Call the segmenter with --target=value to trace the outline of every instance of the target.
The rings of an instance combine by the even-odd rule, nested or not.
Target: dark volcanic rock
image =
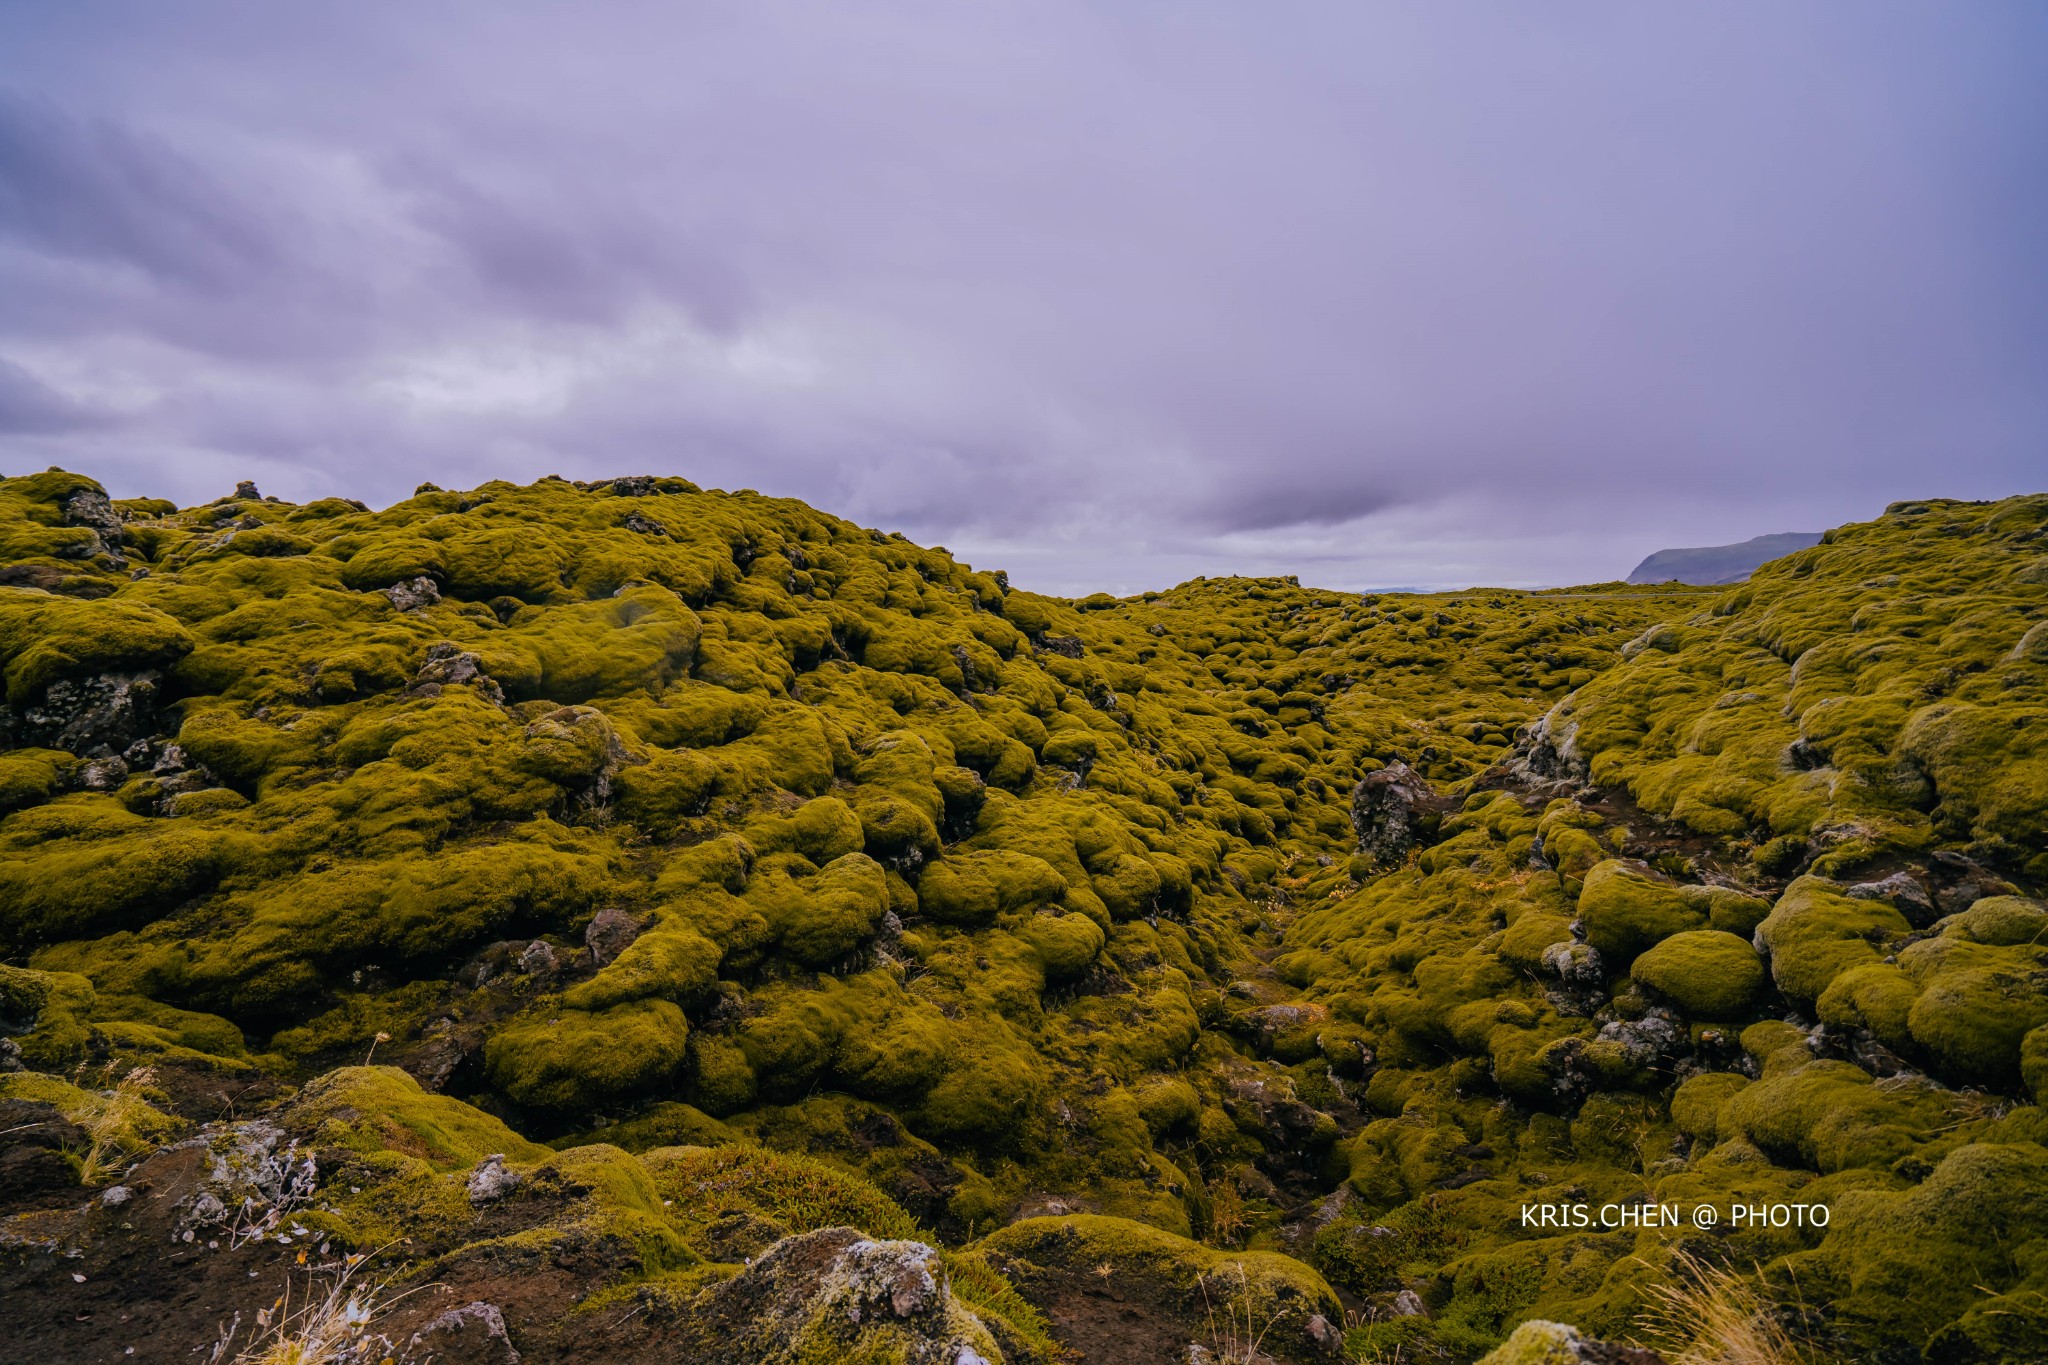
[[[1425,779],[1405,763],[1396,762],[1366,775],[1353,790],[1351,816],[1360,852],[1377,863],[1387,865],[1402,863],[1410,850],[1434,834],[1443,806]]]
[[[95,488],[80,488],[71,494],[63,504],[64,524],[93,530],[97,542],[84,542],[75,550],[64,553],[66,558],[90,558],[96,554],[109,555],[117,568],[127,564],[120,551],[125,539],[120,516],[105,493]]]
[[[1065,636],[1045,635],[1039,644],[1042,651],[1074,659],[1082,658],[1084,650],[1083,642],[1079,638]]]
[[[591,951],[595,965],[602,965],[616,960],[621,952],[638,938],[647,926],[643,919],[617,907],[607,907],[598,911],[585,930],[585,944]]]
[[[425,660],[417,674],[418,681],[455,685],[474,683],[479,677],[484,677],[481,658],[475,653],[464,651],[453,643],[444,641],[429,647]]]
[[[1933,898],[1920,880],[1907,872],[1898,872],[1879,880],[1856,884],[1849,887],[1846,894],[1853,899],[1884,901],[1898,910],[1914,928],[1926,928],[1939,917]]]
[[[154,730],[160,696],[161,675],[152,669],[134,673],[104,673],[77,679],[60,679],[50,684],[42,698],[17,709],[0,706],[0,746],[33,746],[64,749],[85,757],[117,754]]]
[[[1577,724],[1565,714],[1566,704],[1562,703],[1536,721],[1518,741],[1509,771],[1535,782],[1573,781],[1582,783],[1589,777],[1589,763],[1576,747]]]

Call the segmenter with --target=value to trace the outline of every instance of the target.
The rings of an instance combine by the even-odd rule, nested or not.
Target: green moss
[[[873,935],[889,905],[889,894],[883,868],[863,853],[849,853],[808,874],[808,862],[779,862],[767,858],[756,869],[744,898],[747,905],[760,915],[784,953],[805,965],[826,966],[841,959]]]
[[[1719,1132],[1719,1113],[1727,1101],[1751,1083],[1743,1076],[1726,1072],[1712,1072],[1691,1077],[1680,1085],[1671,1102],[1672,1119],[1682,1133],[1711,1143],[1717,1140]]]
[[[1565,915],[1536,912],[1522,915],[1509,926],[1497,950],[1502,960],[1524,971],[1536,971],[1542,968],[1546,951],[1554,945],[1569,944],[1573,941],[1569,920]]]
[[[593,1011],[561,1006],[504,1027],[488,1043],[484,1057],[492,1081],[517,1103],[544,1110],[580,1112],[647,1090],[673,1077],[682,1068],[689,1029],[683,1011],[665,999],[642,999]]]
[[[586,1011],[600,1011],[635,1000],[658,998],[686,1004],[701,1002],[713,992],[722,953],[717,946],[692,929],[662,927],[640,935],[595,977],[564,992],[563,1003],[570,1008]]]
[[[1833,978],[1818,1000],[1815,1012],[1824,1023],[1846,1030],[1866,1028],[1887,1047],[1903,1051],[1911,1048],[1910,1014],[1919,992],[1917,985],[1892,963],[1867,963],[1849,968]]]
[[[104,933],[149,920],[190,897],[210,889],[235,861],[255,853],[254,841],[235,832],[154,821],[130,814],[111,798],[80,795],[17,813],[0,825],[0,939],[23,946]]]
[[[59,790],[64,774],[72,765],[71,755],[59,750],[28,748],[0,754],[0,814],[43,801]]]
[[[936,856],[941,846],[933,814],[918,803],[884,789],[865,788],[855,795],[854,807],[862,823],[866,851],[874,857],[893,864],[914,864]]]
[[[1768,950],[1773,979],[1780,990],[1797,1001],[1816,1002],[1836,976],[1854,967],[1882,960],[1881,944],[1909,933],[1911,928],[1898,912],[1885,902],[1850,899],[1833,883],[1810,875],[1794,881],[1757,930],[1758,942]]]
[[[1749,1009],[1766,983],[1766,974],[1760,957],[1746,939],[1718,930],[1684,931],[1662,940],[1637,957],[1631,969],[1632,977],[1656,990],[1688,1014],[1714,1019],[1739,1017]]]
[[[1965,968],[1935,973],[1912,1002],[1906,1025],[1913,1039],[1931,1055],[1946,1074],[1973,1081],[2011,1086],[2020,1076],[2022,1039],[2034,1028],[2048,1022],[2048,995],[2041,989],[2042,973],[2038,964]]]
[[[1028,1058],[1005,1048],[962,1046],[955,1063],[926,1096],[917,1113],[923,1128],[938,1138],[957,1142],[994,1143],[1018,1135],[1026,1115],[1034,1109],[1045,1080],[1039,1070]]]
[[[194,639],[176,619],[151,607],[115,600],[81,600],[25,589],[0,587],[0,677],[4,677],[8,704],[19,707],[41,696],[53,682],[96,674],[166,667],[193,650]]]
[[[660,1103],[630,1118],[608,1125],[601,1130],[607,1142],[629,1152],[646,1153],[664,1147],[711,1147],[746,1141],[745,1135],[692,1105],[670,1101]],[[555,1147],[575,1145],[584,1140],[582,1135],[553,1141]]]
[[[744,1049],[731,1039],[699,1032],[691,1035],[689,1052],[689,1092],[694,1100],[712,1114],[729,1115],[753,1103],[759,1090],[752,1065]]]
[[[604,600],[559,608],[497,639],[500,650],[523,645],[538,663],[538,675],[529,685],[537,695],[559,701],[581,702],[597,698],[622,696],[641,690],[657,694],[690,671],[703,633],[700,618],[673,591],[653,584],[638,584],[621,588]]]
[[[1576,1365],[1587,1358],[1584,1335],[1569,1325],[1541,1320],[1529,1320],[1520,1324],[1507,1339],[1483,1358],[1480,1365]]]
[[[646,1152],[642,1158],[662,1196],[688,1212],[685,1216],[707,1224],[735,1209],[759,1213],[793,1234],[841,1225],[854,1227],[873,1237],[911,1239],[924,1235],[913,1218],[875,1187],[825,1162],[799,1154],[774,1152],[751,1143],[669,1147]]]
[[[1859,1166],[1884,1167],[1906,1155],[1954,1117],[1946,1095],[1931,1089],[1880,1089],[1867,1073],[1846,1062],[1812,1061],[1767,1074],[1765,1078],[1733,1095],[1719,1111],[1718,1130],[1724,1140],[1733,1133],[1744,1136],[1775,1158],[1828,1173]]]
[[[1039,752],[1039,761],[1077,771],[1085,771],[1100,755],[1100,744],[1093,733],[1084,729],[1070,729],[1051,736]]]
[[[1579,913],[1584,923],[1587,941],[1605,955],[1625,964],[1637,954],[1670,935],[1702,928],[1707,917],[1683,895],[1680,887],[1652,875],[1647,868],[1610,859],[1587,871],[1579,900]]]
[[[91,981],[80,975],[58,971],[33,971],[0,964],[0,1032],[17,1034],[22,1060],[32,1068],[53,1072],[68,1071],[86,1057],[92,1042],[87,1022],[98,1006],[98,998]]]
[[[619,813],[643,828],[666,835],[673,832],[687,820],[704,812],[720,774],[717,764],[700,753],[685,750],[655,754],[648,763],[625,768],[617,778]]]
[[[293,1101],[288,1113],[291,1123],[315,1135],[320,1142],[364,1153],[394,1150],[417,1156],[444,1170],[467,1168],[491,1154],[503,1154],[509,1161],[528,1163],[545,1159],[548,1150],[520,1137],[500,1120],[450,1097],[428,1093],[406,1072],[391,1066],[358,1066],[333,1071],[308,1084]]]
[[[118,1177],[129,1163],[190,1132],[190,1123],[170,1112],[170,1097],[157,1087],[159,1076],[148,1068],[129,1068],[116,1061],[100,1069],[89,1078],[83,1072],[76,1077],[86,1084],[75,1085],[52,1076],[34,1073],[0,1073],[0,1097],[52,1105],[71,1123],[83,1130],[84,1146],[64,1154],[77,1165],[80,1178],[90,1185]]]
[[[1083,914],[1032,914],[1014,929],[1015,934],[1033,949],[1047,981],[1060,981],[1076,977],[1098,959],[1108,940],[1102,927]]]
[[[2048,1103],[2048,1026],[2041,1026],[2029,1031],[2022,1041],[2021,1067],[2024,1081],[2037,1104]]]
[[[865,837],[860,818],[839,797],[825,796],[804,803],[787,817],[776,817],[749,824],[745,836],[760,853],[795,852],[819,867],[862,849]]]
[[[996,850],[979,850],[953,855],[924,870],[918,884],[919,906],[924,913],[951,924],[978,925],[992,922],[998,914],[1052,904],[1062,899],[1068,890],[1067,882],[1053,866],[1028,854]]]
[[[2038,1293],[2038,1269],[2032,1256],[2014,1257],[2009,1251],[2048,1236],[2048,1153],[2036,1144],[1983,1144],[1965,1146],[1947,1155],[1924,1181],[1908,1190],[1870,1190],[1839,1201],[1826,1242],[1815,1252],[1792,1259],[1795,1274],[1827,1285],[1839,1331],[1868,1348],[1914,1348],[1939,1334],[1965,1341],[1990,1326],[1983,1319],[1949,1328],[1988,1296],[2024,1287]]]
[[[93,1008],[94,1021],[103,1027],[113,1020],[142,1026],[158,1036],[164,1044],[194,1053],[222,1058],[242,1058],[248,1051],[242,1030],[231,1021],[216,1015],[181,1009],[143,997],[100,994]]]
[[[1107,1265],[1110,1279],[1165,1293],[1174,1307],[1200,1318],[1204,1292],[1235,1307],[1254,1323],[1271,1324],[1275,1336],[1286,1340],[1302,1330],[1308,1318],[1320,1313],[1328,1320],[1341,1320],[1336,1296],[1321,1276],[1305,1264],[1274,1252],[1223,1252],[1144,1224],[1099,1214],[1023,1219],[984,1238],[974,1249],[1005,1260],[1089,1275]]]
[[[1944,926],[1944,935],[1966,938],[1974,942],[1997,946],[2048,946],[2048,904],[2016,896],[1994,896],[1980,899]]]

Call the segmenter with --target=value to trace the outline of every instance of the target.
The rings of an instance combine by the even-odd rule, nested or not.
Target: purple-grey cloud
[[[0,357],[0,434],[55,433],[84,429],[103,424],[107,418],[46,385],[20,366]]]
[[[0,90],[0,234],[29,250],[60,260],[122,266],[140,270],[169,286],[211,292],[230,292],[268,261],[270,246],[249,215],[206,176],[199,166],[170,147],[109,119],[84,119],[71,114],[50,100]]]
[[[283,494],[401,497],[416,483],[652,469],[794,497],[938,542],[1044,588],[1133,590],[1204,572],[1295,572],[1332,585],[1614,577],[1650,550],[1870,515],[1894,496],[1992,496],[2036,485],[2048,419],[2048,190],[2037,167],[2048,118],[2048,14],[2023,2],[1934,11],[1903,5],[1345,7],[1195,3],[822,4],[488,3],[333,9],[81,0],[12,17],[0,76],[0,469],[64,462],[126,491],[205,499],[245,472]]]

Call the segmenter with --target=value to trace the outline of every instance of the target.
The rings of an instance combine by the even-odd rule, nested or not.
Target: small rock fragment
[[[1309,1318],[1305,1330],[1310,1342],[1319,1350],[1328,1354],[1339,1354],[1343,1348],[1343,1333],[1322,1314],[1315,1314]]]
[[[520,1183],[520,1175],[504,1167],[504,1154],[491,1154],[482,1159],[470,1173],[466,1186],[467,1197],[472,1205],[477,1207],[500,1200],[513,1191]]]
[[[519,1365],[521,1355],[511,1342],[502,1311],[497,1305],[484,1301],[474,1301],[437,1316],[415,1333],[408,1344],[412,1351],[428,1349],[432,1360],[464,1365]]]
[[[639,937],[645,926],[641,919],[618,907],[605,907],[597,912],[585,930],[585,943],[591,950],[594,963],[600,966],[616,960],[621,952]]]
[[[439,602],[442,598],[438,587],[430,577],[420,576],[388,586],[382,591],[396,609],[402,612],[415,611]]]
[[[1850,886],[1846,893],[1851,899],[1883,901],[1890,904],[1899,911],[1914,928],[1924,928],[1932,924],[1937,917],[1935,903],[1923,884],[1909,873],[1899,872],[1879,880],[1860,883]]]

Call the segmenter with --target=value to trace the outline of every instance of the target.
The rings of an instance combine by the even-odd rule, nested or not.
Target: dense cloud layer
[[[10,14],[0,84],[0,469],[65,463],[127,492],[207,499],[249,476],[280,494],[399,498],[416,483],[655,471],[793,496],[951,548],[1047,590],[1138,589],[1209,571],[1290,572],[1333,586],[1617,577],[1649,550],[1836,523],[1919,493],[1988,496],[2036,485],[2048,422],[2048,203],[2038,165],[2048,121],[2048,20],[2038,6],[1585,6],[1413,7],[995,4],[269,6],[79,2]]]

